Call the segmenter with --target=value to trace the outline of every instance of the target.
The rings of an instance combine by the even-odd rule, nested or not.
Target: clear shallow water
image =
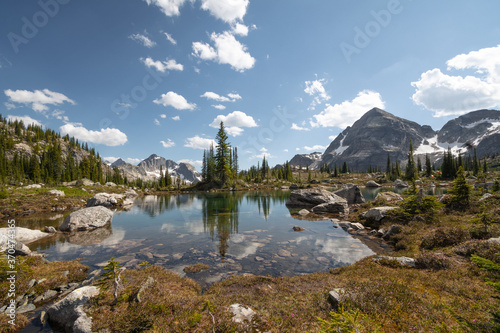
[[[203,285],[211,284],[233,274],[251,273],[258,275],[288,276],[314,272],[325,272],[330,268],[348,265],[374,253],[359,240],[354,238],[340,228],[336,229],[330,220],[318,221],[295,220],[285,204],[290,192],[273,191],[269,192],[202,193],[165,196],[146,196],[138,199],[131,210],[115,213],[110,228],[102,228],[89,232],[80,232],[73,235],[58,235],[49,239],[30,244],[30,249],[47,254],[50,261],[84,258],[83,263],[92,266],[103,266],[112,256],[127,267],[136,267],[145,260],[185,276],[182,268],[198,262],[210,265],[208,270],[188,275]],[[19,221],[18,226],[43,229],[45,225],[58,227],[64,217],[60,216],[47,220],[29,220]],[[291,229],[295,225],[303,226],[307,231],[295,232]]]

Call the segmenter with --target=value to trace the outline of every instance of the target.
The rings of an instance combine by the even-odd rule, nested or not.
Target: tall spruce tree
[[[231,170],[229,162],[230,146],[228,142],[228,137],[224,127],[223,121],[220,124],[219,130],[216,136],[217,147],[216,150],[216,172],[218,177],[220,181],[224,184],[230,179],[231,175]]]
[[[426,172],[426,176],[429,177],[432,175],[432,167],[429,155],[427,154],[426,153],[425,160]]]
[[[417,177],[417,171],[414,158],[414,151],[412,141],[410,138],[410,142],[408,154],[408,161],[406,169],[405,176],[406,180],[410,181],[414,181]]]

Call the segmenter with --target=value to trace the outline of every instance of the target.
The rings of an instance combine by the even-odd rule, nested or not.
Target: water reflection
[[[84,257],[83,264],[102,266],[113,256],[124,266],[133,268],[145,261],[185,275],[182,270],[185,266],[200,262],[208,264],[210,269],[190,277],[194,278],[203,285],[212,283],[233,274],[251,273],[261,275],[294,275],[311,272],[326,271],[330,268],[350,264],[374,252],[341,229],[334,229],[330,221],[299,221],[306,231],[298,233],[291,229],[297,222],[291,215],[285,203],[290,195],[290,191],[253,191],[255,192],[197,193],[174,195],[149,195],[137,199],[133,208],[129,211],[116,212],[110,227],[72,235],[60,234],[33,244],[29,248],[49,254],[49,260],[66,260]],[[30,223],[42,230],[44,225],[59,226],[63,216],[55,220],[41,220]]]
[[[219,240],[219,253],[224,261],[228,247],[228,241],[231,234],[238,233],[239,215],[239,206],[243,197],[236,192],[232,192],[227,195],[218,194],[208,195],[202,201],[202,213],[204,230],[209,233],[213,240],[216,233]]]

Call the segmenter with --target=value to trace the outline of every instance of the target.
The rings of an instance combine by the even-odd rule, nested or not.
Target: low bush
[[[451,262],[444,254],[440,253],[427,252],[424,250],[419,253],[416,257],[416,267],[422,269],[428,269],[437,270],[446,269],[451,266]]]
[[[466,242],[455,247],[453,250],[455,254],[465,257],[469,257],[475,255],[494,261],[500,263],[500,257],[495,254],[500,253],[500,244],[498,243],[485,240],[471,240]]]
[[[439,248],[456,245],[468,240],[470,236],[468,232],[461,228],[455,227],[442,227],[436,229],[431,233],[423,237],[420,247],[423,249],[430,249]]]

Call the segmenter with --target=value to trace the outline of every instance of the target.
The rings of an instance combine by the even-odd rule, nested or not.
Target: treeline
[[[67,135],[62,137],[59,133],[49,129],[45,130],[39,126],[30,124],[26,127],[22,121],[8,121],[0,115],[0,184],[16,184],[20,182],[47,183],[53,184],[85,178],[89,179],[95,182],[103,182],[104,178],[100,157],[93,147],[90,150],[87,143],[81,143],[76,139]],[[79,150],[84,151],[82,160],[78,163],[72,153]],[[16,143],[24,143],[31,149],[31,154],[21,147],[15,149]],[[64,146],[65,154],[62,146]]]
[[[202,165],[202,178],[204,183],[209,183],[216,182],[223,185],[236,180],[238,177],[238,153],[236,147],[232,148],[228,139],[223,122],[221,122],[220,127],[215,139],[216,143],[215,149],[212,143],[211,147],[207,150],[204,150]]]

